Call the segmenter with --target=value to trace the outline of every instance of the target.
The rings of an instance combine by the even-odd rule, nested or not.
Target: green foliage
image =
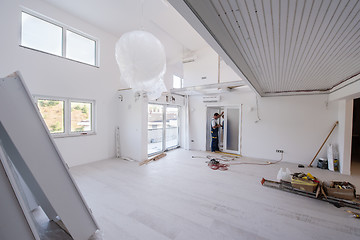
[[[42,107],[50,107],[58,105],[60,102],[61,101],[49,100],[40,100],[38,101],[41,108]]]
[[[88,110],[87,106],[85,106],[81,109],[82,111],[83,112],[81,113],[88,114]]]
[[[50,132],[62,132],[63,130],[63,128],[60,122],[56,122],[55,124],[50,126]]]
[[[75,131],[84,131],[85,126],[83,126],[75,128]]]
[[[72,109],[75,110],[81,110],[81,107],[78,105],[77,105]]]

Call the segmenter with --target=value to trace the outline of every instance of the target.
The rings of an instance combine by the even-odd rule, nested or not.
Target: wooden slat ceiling
[[[254,87],[262,95],[317,91],[318,92],[325,92],[360,72],[360,0],[211,0],[207,1],[189,0],[183,0],[204,25],[221,47]]]

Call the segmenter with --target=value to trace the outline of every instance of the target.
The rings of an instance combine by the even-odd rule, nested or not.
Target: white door
[[[241,107],[225,107],[224,110],[224,137],[223,141],[224,149],[223,151],[229,153],[240,154],[240,142],[241,120]]]

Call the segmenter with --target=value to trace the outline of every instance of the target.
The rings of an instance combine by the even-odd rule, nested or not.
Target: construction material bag
[[[290,182],[291,180],[291,173],[289,169],[287,167],[285,171],[283,168],[280,168],[279,172],[278,170],[277,179],[278,181],[282,181],[280,180]]]

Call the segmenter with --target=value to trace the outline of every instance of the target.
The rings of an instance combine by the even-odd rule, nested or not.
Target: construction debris
[[[163,153],[157,155],[153,157],[143,161],[139,163],[139,166],[141,166],[145,164],[147,164],[152,161],[156,161],[166,156],[166,153],[163,152]]]

